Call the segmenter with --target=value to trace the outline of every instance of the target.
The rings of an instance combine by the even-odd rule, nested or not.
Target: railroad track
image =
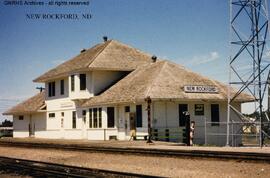
[[[21,159],[5,157],[0,157],[0,171],[2,171],[5,173],[14,173],[20,175],[24,175],[36,177],[55,177],[64,178],[62,177],[79,178],[100,177],[100,178],[105,177],[126,177],[130,178],[155,177],[157,176],[142,175],[140,174],[121,172],[113,171],[97,169],[77,167],[75,166],[64,165],[52,163],[37,161]]]
[[[74,151],[97,152],[107,153],[122,154],[130,154],[135,155],[152,156],[179,157],[186,158],[184,157],[193,158],[204,158],[223,159],[238,160],[262,162],[270,163],[270,153],[265,153],[243,152],[221,151],[194,150],[188,150],[166,149],[140,148],[133,148],[129,147],[125,148],[121,147],[109,147],[93,146],[77,145],[57,144],[37,143],[15,142],[10,142],[0,141],[0,146],[5,146],[30,148],[55,149]]]

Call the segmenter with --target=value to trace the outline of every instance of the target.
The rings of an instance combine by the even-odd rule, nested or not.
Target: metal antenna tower
[[[230,146],[230,126],[233,122],[232,117],[233,113],[237,114],[242,121],[250,121],[242,115],[238,108],[234,108],[234,103],[237,102],[237,98],[244,92],[252,95],[256,100],[254,103],[254,112],[258,112],[255,122],[260,122],[260,146],[263,146],[263,113],[266,108],[263,107],[265,96],[267,84],[267,80],[269,77],[269,70],[270,60],[267,61],[267,56],[269,59],[269,51],[266,44],[268,36],[269,27],[268,12],[268,0],[229,0],[230,6],[230,48],[229,71],[228,101],[227,126],[227,145]],[[237,92],[232,92],[232,87],[237,89]]]

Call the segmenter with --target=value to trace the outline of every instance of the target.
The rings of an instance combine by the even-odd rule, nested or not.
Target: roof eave
[[[145,102],[145,99],[141,99],[136,99],[123,101],[119,101],[103,102],[90,103],[86,105],[82,104],[81,106],[78,106],[84,108],[91,107],[105,105],[118,105],[134,103]],[[180,98],[151,98],[152,101],[173,101],[187,101],[185,100],[192,101],[201,101],[208,102],[206,101],[217,102],[227,102],[227,98],[219,99],[218,98],[214,99],[198,99]],[[256,100],[252,99],[237,99],[239,100],[235,100],[235,102],[244,103],[253,102]]]
[[[4,115],[14,115],[12,116],[17,115],[21,115],[30,114],[34,114],[41,113],[41,111],[16,111],[18,112],[14,111],[15,112],[10,111],[12,112],[5,112],[1,114]],[[44,112],[43,110],[42,112]]]
[[[106,67],[108,68],[100,67],[91,67],[89,68],[85,68],[77,70],[70,71],[65,73],[49,77],[44,78],[41,76],[33,80],[33,82],[38,83],[44,83],[49,81],[54,80],[65,77],[67,77],[73,73],[81,72],[98,71],[117,71],[130,72],[135,70],[135,68],[110,68]]]

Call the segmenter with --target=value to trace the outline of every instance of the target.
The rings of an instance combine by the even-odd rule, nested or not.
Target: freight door
[[[188,105],[186,104],[179,104],[179,127],[184,127],[185,125],[185,116],[184,112],[188,111]]]

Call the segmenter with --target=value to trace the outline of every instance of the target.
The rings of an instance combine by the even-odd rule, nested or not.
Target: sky
[[[102,43],[102,37],[107,35],[109,39],[114,39],[155,55],[158,57],[168,59],[174,62],[185,66],[193,71],[214,79],[227,83],[228,79],[229,34],[229,4],[227,0],[152,0],[90,0],[90,6],[59,6],[7,6],[1,1],[0,8],[0,121],[9,117],[1,114],[4,111],[19,102],[37,93],[36,87],[44,85],[39,83],[33,83],[32,80],[57,65],[79,54],[80,50],[84,48],[89,48],[98,43]],[[91,13],[93,17],[89,20],[35,20],[25,18],[28,13]]]

